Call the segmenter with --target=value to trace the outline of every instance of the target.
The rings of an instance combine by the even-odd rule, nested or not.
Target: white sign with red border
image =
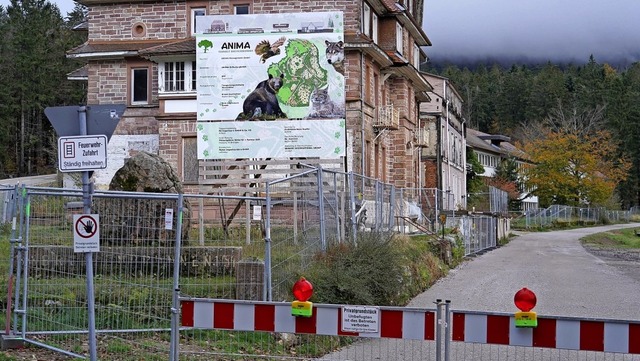
[[[100,252],[99,231],[99,214],[82,214],[73,216],[74,246],[74,253]]]

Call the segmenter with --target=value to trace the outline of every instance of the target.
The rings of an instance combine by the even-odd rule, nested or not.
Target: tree
[[[508,206],[510,211],[516,211],[521,210],[521,178],[518,171],[518,165],[515,157],[511,156],[502,161],[498,166],[494,175],[488,184],[508,193]]]
[[[532,193],[538,196],[540,204],[544,207],[554,204],[560,204],[573,206],[594,205],[604,203],[612,196],[617,185],[625,179],[630,164],[624,157],[620,158],[615,157],[617,149],[610,132],[603,130],[599,130],[590,135],[579,135],[568,131],[560,132],[547,131],[544,137],[530,142],[522,146],[523,150],[528,154],[535,165],[525,167],[524,177],[527,188],[533,189]]]
[[[485,171],[484,167],[482,165],[478,159],[477,154],[471,149],[467,147],[466,158],[467,170],[466,174],[468,199],[468,207],[473,205],[477,201],[479,197],[478,195],[484,190],[485,184],[482,175]]]

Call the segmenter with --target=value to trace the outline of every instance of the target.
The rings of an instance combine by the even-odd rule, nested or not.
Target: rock
[[[158,155],[152,153],[141,151],[132,157],[126,160],[124,166],[117,171],[112,180],[109,186],[109,190],[122,191],[165,193],[182,193],[183,189],[182,184],[178,175],[171,165]]]
[[[101,237],[108,246],[171,246],[175,240],[175,229],[177,225],[178,209],[176,200],[167,198],[157,197],[149,198],[133,195],[129,198],[117,198],[93,197],[93,208],[100,216],[101,230]],[[139,152],[125,162],[124,166],[117,171],[109,186],[109,190],[118,191],[179,194],[183,191],[182,184],[178,175],[171,165],[158,155],[146,152]],[[182,228],[181,232],[183,245],[187,245],[190,227],[191,209],[189,202],[184,199],[183,206]],[[165,214],[167,209],[173,209],[173,229],[165,229]]]

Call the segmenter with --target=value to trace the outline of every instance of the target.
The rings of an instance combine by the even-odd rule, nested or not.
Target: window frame
[[[190,3],[188,7],[189,10],[187,14],[188,18],[187,23],[189,27],[189,36],[194,37],[196,33],[196,18],[199,17],[195,15],[195,11],[203,10],[204,14],[200,16],[205,16],[209,14],[208,7],[208,3],[199,1],[199,2]]]
[[[174,58],[167,58],[158,61],[158,90],[159,94],[174,94],[197,93],[197,82],[196,61],[191,57],[176,57]],[[182,90],[166,90],[167,64],[169,63],[182,63],[184,67],[183,70],[183,79],[182,81],[184,89]]]
[[[399,54],[403,55],[403,38],[404,40],[403,33],[403,26],[398,22],[396,22],[396,50]]]
[[[362,17],[363,21],[362,28],[363,34],[367,36],[372,39],[374,43],[378,44],[378,16],[373,8],[368,3],[364,2],[362,9]]]
[[[127,65],[127,96],[128,104],[133,106],[140,105],[147,105],[151,104],[152,94],[152,83],[153,77],[152,70],[152,64],[147,62],[132,62]],[[146,71],[146,100],[136,100],[135,98],[137,91],[135,86],[140,84],[136,80],[136,72],[142,70]]]
[[[247,10],[247,14],[252,14],[253,12],[253,6],[252,1],[242,0],[231,0],[229,3],[231,7],[231,14],[236,15],[242,15],[245,13],[238,13],[238,8],[246,6]]]

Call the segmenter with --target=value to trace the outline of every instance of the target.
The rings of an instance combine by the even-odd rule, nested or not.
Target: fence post
[[[390,197],[389,214],[389,229],[392,230],[395,226],[395,186],[391,185]]]
[[[263,300],[268,301],[272,300],[271,270],[271,205],[270,186],[270,182],[267,182],[265,192],[266,200],[265,223],[265,264],[264,279],[263,296]]]
[[[176,232],[174,250],[173,279],[173,296],[171,312],[171,328],[170,361],[174,361],[179,360],[179,314],[180,308],[179,299],[180,287],[179,289],[180,267],[182,234],[183,201],[183,194],[178,194],[177,205],[177,213]]]
[[[436,305],[436,360],[441,361],[442,335],[442,328],[443,324],[441,308],[442,308],[442,299],[437,299],[435,303]]]
[[[449,300],[445,300],[445,320],[444,325],[445,333],[444,331],[445,336],[444,343],[444,357],[445,361],[450,361],[450,342],[451,334],[450,329],[451,311],[450,307],[451,301]]]
[[[16,203],[18,200],[19,194],[18,185],[15,185],[13,195],[14,199],[11,203],[10,218],[12,226],[10,236],[10,251],[9,264],[8,281],[5,326],[5,335],[9,335],[11,331],[12,294],[13,290],[12,288],[14,283],[14,260],[16,243],[20,241],[20,239],[16,238]]]
[[[351,223],[353,239],[354,245],[357,245],[357,232],[356,211],[355,194],[354,175],[352,171],[349,174],[349,198],[351,213]]]
[[[381,189],[381,182],[377,180],[375,182],[375,206],[376,204],[375,210],[376,208],[375,217],[375,230],[378,231],[380,230],[382,221],[382,214],[383,214],[382,210],[383,204],[382,200],[383,200]]]
[[[337,173],[333,172],[333,188],[334,198],[333,196],[334,201],[332,209],[334,209],[335,219],[335,227],[337,243],[341,243],[340,221],[341,212],[340,211],[340,205],[338,192],[337,179]]]
[[[325,216],[324,211],[324,205],[323,178],[323,174],[322,167],[318,166],[316,170],[317,172],[318,194],[319,221],[320,230],[321,246],[322,251],[325,252],[327,247],[326,242]]]

